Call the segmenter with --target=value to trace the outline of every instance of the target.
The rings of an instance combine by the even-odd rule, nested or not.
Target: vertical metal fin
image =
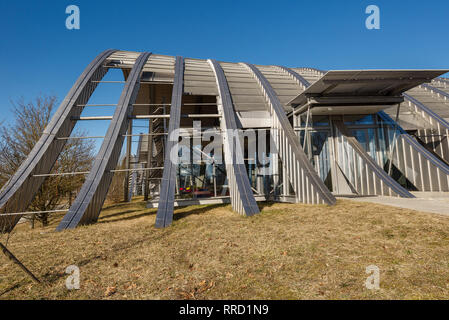
[[[48,124],[41,137],[25,160],[14,175],[3,187],[0,194],[0,212],[5,213],[12,212],[22,212],[26,210],[41,186],[45,182],[45,177],[34,177],[34,175],[49,174],[65,145],[68,140],[58,140],[57,137],[69,137],[76,123],[72,118],[80,115],[83,109],[82,105],[86,104],[92,94],[98,85],[98,81],[102,79],[108,70],[104,67],[105,60],[117,50],[106,50],[96,57],[82,73],[60,105],[58,109]],[[20,216],[12,216],[2,217],[0,213],[0,233],[11,231],[20,219]]]
[[[406,101],[405,106],[409,108],[413,113],[423,118],[428,125],[421,133],[424,137],[422,140],[429,145],[433,145],[433,151],[445,161],[449,164],[449,123],[443,118],[434,112],[418,100],[411,96],[404,93],[404,96]]]
[[[270,107],[270,112],[272,116],[272,127],[278,130],[276,145],[283,163],[284,170],[287,170],[288,176],[296,195],[296,199],[298,202],[319,204],[324,203],[331,205],[336,204],[336,199],[321,180],[311,164],[299,143],[299,140],[295,134],[293,129],[289,122],[279,99],[270,84],[260,71],[255,66],[246,63],[242,63],[258,82]]]
[[[126,132],[128,128],[129,118],[132,114],[132,106],[136,99],[140,86],[140,78],[144,66],[151,54],[146,52],[141,54],[136,60],[127,80],[123,90],[117,107],[109,127],[105,138],[91,170],[77,197],[70,209],[57,228],[58,231],[74,228],[81,224],[89,224],[97,221],[99,215],[107,194],[113,175],[110,171],[115,169],[119,159]]]
[[[405,132],[402,128],[398,127],[400,133],[395,142],[395,154],[398,156],[393,156],[393,159],[389,159],[419,191],[440,192],[445,192],[449,191],[449,166],[434,155],[425,148],[414,138]],[[378,113],[385,123],[393,125],[394,121],[383,111]]]
[[[165,151],[165,155],[163,177],[161,183],[160,196],[155,224],[157,228],[164,228],[172,224],[173,219],[176,182],[176,164],[171,159],[172,148],[176,148],[178,143],[182,101],[184,78],[184,58],[178,56],[176,57],[174,81],[171,104],[169,125],[168,132],[168,136]]]
[[[360,184],[356,183],[347,177],[353,184],[358,194],[363,195],[390,195],[408,198],[414,198],[414,196],[400,185],[380,167],[378,165],[375,161],[363,148],[353,135],[347,129],[342,120],[334,118],[333,123],[336,127],[341,135],[341,136],[338,142],[340,145],[339,151],[343,149],[345,144],[349,145],[352,150],[356,153],[356,161],[350,162],[352,171],[358,175],[358,179],[353,180],[360,180]],[[340,159],[340,154],[336,159]],[[360,163],[360,167],[356,165]]]
[[[227,175],[231,199],[233,210],[241,214],[251,216],[260,212],[250,184],[243,157],[241,150],[240,139],[238,138],[236,130],[238,129],[234,112],[232,99],[228,84],[223,69],[217,61],[213,60],[208,61],[215,75],[219,93],[221,112],[222,117],[221,122],[222,131],[224,132],[223,140]]]

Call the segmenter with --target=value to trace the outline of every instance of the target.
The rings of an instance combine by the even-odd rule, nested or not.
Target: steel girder
[[[76,123],[72,118],[79,117],[85,105],[101,80],[107,72],[107,68],[104,68],[104,61],[117,50],[106,50],[96,57],[82,73],[60,105],[58,109],[43,132],[41,137],[25,160],[21,165],[17,171],[1,190],[0,199],[0,210],[2,213],[15,212],[23,212],[27,209],[46,178],[34,176],[49,174],[61,152],[66,144],[67,140],[57,139],[59,137],[69,137]],[[0,233],[11,231],[20,219],[21,215],[2,217],[0,213]]]
[[[218,105],[222,116],[221,123],[221,127],[223,134],[223,140],[226,169],[230,193],[232,207],[236,212],[250,216],[260,213],[260,211],[256,201],[250,184],[243,157],[242,148],[237,132],[238,127],[235,116],[231,94],[223,69],[217,61],[213,60],[208,61],[215,75],[219,94],[219,101]]]
[[[342,120],[338,119],[333,119],[332,123],[334,124],[340,134],[338,141],[340,148],[338,148],[340,154],[337,157],[340,168],[352,185],[352,186],[359,195],[380,195],[397,196],[407,198],[416,198],[400,185],[379,166],[374,160],[363,148],[357,140],[349,131]],[[343,159],[347,159],[347,166],[344,162]],[[348,150],[347,146],[349,146],[353,153]],[[345,172],[347,167],[350,172]]]
[[[294,131],[286,115],[279,99],[270,84],[261,72],[253,64],[242,63],[258,82],[263,93],[270,106],[270,111],[272,118],[272,126],[277,132],[274,140],[282,162],[284,171],[286,170],[291,184],[296,195],[296,200],[299,202],[315,204],[325,204],[332,205],[336,203],[336,199],[321,180],[304,152]]]
[[[140,86],[140,78],[144,66],[151,54],[147,52],[141,54],[136,60],[127,80],[123,90],[117,107],[104,140],[90,172],[78,195],[73,204],[57,228],[58,231],[74,228],[81,224],[89,224],[97,221],[99,215],[107,194],[113,175],[111,171],[115,169],[119,159],[124,139],[132,113],[134,103],[136,99]]]
[[[176,57],[174,81],[172,95],[168,133],[168,136],[165,149],[165,155],[163,177],[161,183],[160,196],[155,226],[158,228],[164,228],[172,224],[173,219],[175,195],[176,183],[176,163],[171,159],[172,155],[177,157],[178,153],[179,133],[183,92],[184,90],[184,58],[178,56]],[[175,152],[172,151],[176,148]]]

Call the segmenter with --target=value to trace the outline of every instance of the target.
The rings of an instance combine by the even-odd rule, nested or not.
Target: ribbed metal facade
[[[262,198],[270,200],[333,205],[336,201],[335,194],[341,194],[343,189],[355,195],[380,195],[412,197],[411,190],[449,192],[449,82],[439,77],[428,84],[422,84],[403,94],[405,101],[399,108],[393,107],[372,114],[376,122],[370,127],[353,124],[345,114],[318,118],[307,115],[307,124],[301,123],[301,115],[295,114],[295,106],[289,103],[324,76],[325,72],[312,68],[292,68],[224,62],[125,51],[107,50],[96,57],[81,75],[49,123],[41,138],[17,172],[2,189],[0,195],[0,232],[10,232],[21,218],[20,212],[25,212],[63,149],[77,122],[83,120],[101,120],[102,117],[81,117],[92,95],[110,69],[121,69],[125,80],[122,93],[112,117],[103,117],[111,122],[94,164],[76,198],[58,227],[62,230],[97,221],[108,192],[125,140],[127,136],[125,193],[128,199],[137,190],[148,198],[156,199],[158,207],[156,227],[167,227],[173,222],[174,203],[179,200],[179,185],[181,169],[171,161],[172,150],[178,146],[179,132],[190,133],[193,121],[201,119],[207,128],[212,128],[220,133],[225,163],[225,177],[221,197],[217,196],[216,172],[213,177],[215,191],[214,198],[228,198],[234,211],[249,216],[259,213],[257,202]],[[271,147],[272,173],[268,178],[257,171],[260,166],[235,134],[246,129],[268,132]],[[139,135],[138,154],[133,157],[131,153],[133,119],[148,121],[148,134]],[[367,141],[354,134],[354,130],[371,130],[367,137],[375,137],[375,150],[366,150]],[[328,140],[315,141],[320,134]],[[324,128],[319,119],[327,121]],[[214,163],[213,170],[219,169]],[[138,164],[130,164],[131,159]]]

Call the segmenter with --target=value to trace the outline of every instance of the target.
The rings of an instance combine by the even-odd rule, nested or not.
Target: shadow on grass
[[[111,210],[118,209],[122,207],[126,207],[132,205],[141,206],[144,208],[146,204],[146,202],[120,202],[118,203],[110,204],[106,206],[103,207],[102,210]]]
[[[214,205],[207,205],[203,207],[192,208],[191,210],[179,209],[177,210],[183,210],[180,212],[176,212],[176,209],[173,217],[173,220],[178,220],[182,219],[191,215],[198,215],[217,208],[223,208],[229,205],[227,204],[216,204]]]
[[[112,217],[118,217],[132,213],[137,213],[140,211],[138,210],[128,210],[126,211],[125,211],[101,217],[100,218],[98,222],[96,222],[100,224],[105,223],[110,223],[122,221],[127,221],[141,218],[147,216],[155,215],[157,213],[154,211],[143,212],[139,214],[131,215],[115,219],[109,219]]]
[[[259,202],[257,203],[260,211],[262,212],[265,209],[270,208],[275,205],[280,203],[276,202],[272,202],[272,201],[270,202]]]
[[[107,260],[112,258],[122,251],[126,251],[144,243],[151,241],[158,241],[167,236],[171,232],[158,232],[160,233],[150,235],[136,240],[131,242],[125,242],[119,245],[115,245],[110,249],[100,254],[96,254],[84,259],[73,262],[75,263],[73,264],[79,267],[83,267],[95,261],[100,260]],[[40,278],[42,282],[50,285],[55,283],[61,279],[67,277],[66,273],[62,271],[57,272],[48,272]],[[18,284],[17,285],[9,289],[8,292],[12,291],[16,289],[22,285]],[[5,292],[1,294],[8,293]]]
[[[11,292],[16,289],[20,287],[22,285],[18,284],[15,284],[15,285],[11,287],[0,293],[0,297],[10,292]]]

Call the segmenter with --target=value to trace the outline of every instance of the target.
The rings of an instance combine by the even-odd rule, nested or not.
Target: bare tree
[[[55,96],[43,96],[27,103],[22,99],[12,102],[15,119],[14,123],[0,128],[0,185],[3,186],[11,177],[25,159],[39,139],[50,120],[57,101]],[[82,174],[73,176],[56,176],[48,177],[38,192],[30,206],[29,211],[48,211],[53,210],[61,206],[63,202],[70,203],[73,195],[83,184],[85,178]],[[94,143],[88,140],[74,139],[68,141],[66,145],[54,166],[51,173],[55,173],[89,171],[94,159],[93,153]],[[48,225],[48,213],[34,215],[36,219],[42,222],[43,226]],[[73,135],[85,135],[85,133],[77,131]],[[34,218],[31,225],[34,226]]]
[[[124,186],[126,182],[126,173],[124,172],[115,172],[111,182],[111,184],[108,191],[107,199],[113,203],[119,203],[123,201],[124,197]],[[126,167],[125,165],[126,157],[120,160],[117,169],[125,169]]]

